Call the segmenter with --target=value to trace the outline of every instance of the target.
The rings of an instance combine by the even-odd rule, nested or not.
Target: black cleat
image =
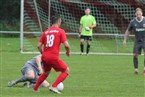
[[[134,71],[134,74],[137,75],[138,75],[138,71]]]

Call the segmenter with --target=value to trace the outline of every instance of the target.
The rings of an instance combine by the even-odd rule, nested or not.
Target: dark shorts
[[[80,39],[88,40],[92,41],[92,36],[86,36],[82,35],[81,34]]]
[[[27,72],[31,70],[33,70],[35,74],[35,78],[29,81],[32,83],[36,83],[37,80],[39,76],[39,73],[30,65],[26,63],[22,68],[21,70],[22,74],[23,75],[27,75]]]
[[[145,53],[145,43],[135,43],[134,46],[133,53],[136,54],[141,54],[142,48]]]

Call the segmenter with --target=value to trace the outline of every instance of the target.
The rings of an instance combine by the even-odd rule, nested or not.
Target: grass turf
[[[133,40],[129,38],[127,42],[127,47],[125,48],[122,47],[123,38],[119,38],[116,40],[115,38],[107,37],[109,38],[105,37],[94,37],[91,43],[91,44],[90,52],[101,53],[132,53],[133,44]],[[23,47],[24,52],[38,52],[37,45],[38,41],[40,37],[40,36],[33,35],[35,36],[33,36],[27,35],[27,37],[24,37],[23,44],[24,44]],[[80,41],[79,43],[80,39],[79,40],[78,36],[74,35],[68,35],[67,38],[68,40],[71,45],[71,51],[74,52],[79,52],[80,50]],[[84,49],[86,49],[86,45],[87,45],[85,41],[84,45],[85,43]],[[63,46],[61,49],[62,53],[64,50]]]
[[[24,54],[20,54],[19,51],[19,38],[0,38],[0,87],[0,93],[1,97],[145,97],[145,83],[143,73],[143,58],[144,57],[140,56],[139,63],[139,75],[135,76],[133,73],[132,56],[110,56],[88,55],[90,56],[82,55],[84,56],[76,55],[71,55],[70,59],[63,55],[60,56],[68,65],[71,71],[70,75],[69,76],[64,83],[65,87],[64,91],[63,91],[62,95],[58,95],[50,92],[45,88],[40,88],[40,92],[36,93],[32,92],[32,88],[24,88],[23,89],[22,84],[18,84],[14,87],[7,87],[8,80],[9,81],[18,78],[21,76],[21,71],[20,73],[21,68],[24,63],[35,55]],[[47,79],[50,83],[54,83],[53,82],[59,73],[55,73],[53,69],[50,75]]]

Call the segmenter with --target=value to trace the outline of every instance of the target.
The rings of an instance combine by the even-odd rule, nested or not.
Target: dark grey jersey
[[[145,17],[142,17],[144,18],[140,21],[139,21],[135,18],[132,20],[131,21],[128,27],[128,31],[129,31],[133,30],[135,35],[135,42],[145,42]]]
[[[32,67],[35,71],[39,73],[39,71],[38,66],[36,62],[36,58],[37,56],[27,61],[23,67],[28,66],[28,65]],[[40,56],[42,55],[37,55]]]

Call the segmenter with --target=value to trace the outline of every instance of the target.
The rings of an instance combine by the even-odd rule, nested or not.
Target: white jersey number
[[[55,39],[54,35],[48,35],[46,36],[47,38],[47,42],[46,47],[52,47],[54,43],[54,37]]]

